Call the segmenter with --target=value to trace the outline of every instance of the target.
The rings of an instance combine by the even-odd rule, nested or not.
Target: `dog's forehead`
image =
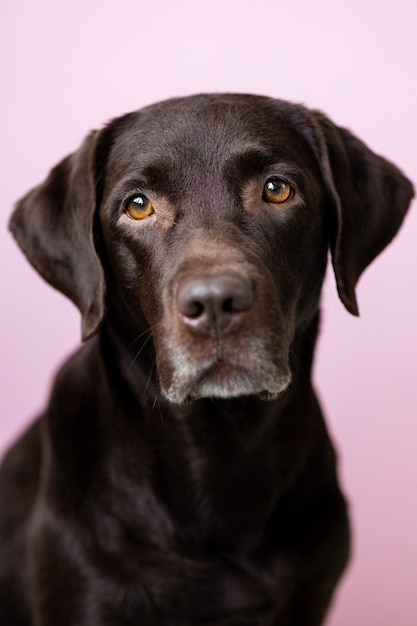
[[[183,165],[191,163],[205,167],[220,166],[232,156],[253,151],[272,156],[277,155],[281,158],[290,160],[296,154],[298,160],[302,153],[308,152],[306,142],[297,130],[294,122],[304,115],[302,108],[286,102],[257,96],[227,95],[191,97],[162,102],[138,111],[130,116],[127,122],[117,131],[110,158],[111,166],[122,173],[134,168],[151,166],[155,163],[169,165],[178,169]]]

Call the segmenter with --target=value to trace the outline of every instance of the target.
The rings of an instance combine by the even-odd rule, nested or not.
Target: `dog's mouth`
[[[256,395],[265,399],[274,399],[281,395],[289,386],[291,382],[291,373],[286,360],[276,364],[255,358],[247,359],[243,353],[239,358],[226,358],[222,356],[217,356],[196,367],[188,363],[186,367],[178,367],[175,375],[168,385],[161,381],[162,390],[167,399],[178,404],[182,404],[188,401],[206,398],[216,398],[229,399],[243,396]]]

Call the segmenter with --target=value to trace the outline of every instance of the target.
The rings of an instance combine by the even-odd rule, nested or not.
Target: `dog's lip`
[[[226,382],[232,378],[235,379],[239,374],[247,376],[251,374],[251,369],[245,365],[243,359],[238,359],[226,356],[222,354],[217,354],[199,366],[195,376],[194,385],[197,385],[207,380],[211,382]]]
[[[198,383],[205,379],[209,378],[212,380],[219,378],[224,379],[222,380],[228,379],[232,374],[233,376],[239,371],[246,372],[246,368],[243,367],[242,364],[237,364],[223,357],[216,357],[211,363],[206,365],[203,370],[200,374],[198,378]]]
[[[270,394],[270,390],[264,384],[263,376],[261,376],[246,362],[222,356],[217,356],[204,364],[204,366],[200,366],[199,371],[194,378],[188,381],[185,396],[189,398],[207,397],[206,392],[202,394],[203,389],[207,390],[208,388],[212,391],[213,397],[232,397],[251,394]],[[275,390],[281,392],[288,386],[291,377],[286,377],[281,389]]]
[[[180,384],[183,394],[188,397],[192,397],[199,393],[196,391],[206,384],[216,387],[226,387],[242,379],[252,378],[251,372],[240,359],[226,357],[222,354],[216,354],[206,358],[195,367],[194,371],[190,371]]]
[[[198,373],[193,381],[189,381],[189,397],[199,397],[200,391],[208,386],[212,389],[218,389],[214,395],[223,394],[229,395],[232,388],[236,387],[240,389],[245,381],[245,387],[250,380],[253,387],[259,387],[259,383],[249,368],[245,367],[242,363],[236,363],[230,360],[220,357],[205,365]]]

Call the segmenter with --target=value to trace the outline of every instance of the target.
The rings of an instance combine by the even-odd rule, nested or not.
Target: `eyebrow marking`
[[[258,175],[277,162],[271,150],[257,148],[249,148],[241,152],[233,154],[230,156],[227,162],[226,167],[227,174],[232,175],[232,176],[238,172],[240,176],[244,176],[246,178],[251,178]]]

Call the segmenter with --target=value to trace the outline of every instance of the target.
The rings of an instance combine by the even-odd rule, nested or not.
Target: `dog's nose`
[[[253,294],[251,286],[247,279],[237,274],[220,274],[193,277],[186,279],[180,286],[177,293],[177,308],[185,324],[199,332],[209,334],[214,332],[223,334],[230,331],[240,324],[246,311],[250,310],[253,300]]]

